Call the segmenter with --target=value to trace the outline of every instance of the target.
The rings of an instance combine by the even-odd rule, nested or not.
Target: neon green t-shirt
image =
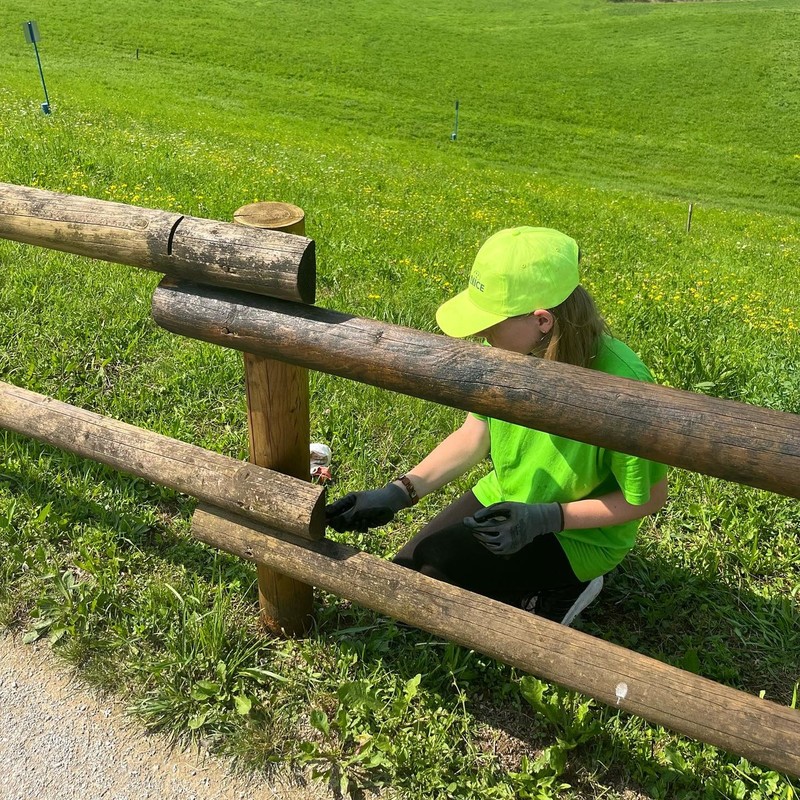
[[[490,433],[493,470],[477,483],[472,492],[485,507],[504,500],[530,503],[565,502],[601,496],[620,490],[631,505],[642,505],[649,501],[651,487],[663,479],[667,472],[665,465],[476,414],[479,418],[487,420]],[[584,582],[609,571],[619,563],[633,546],[641,519],[627,523],[603,528],[571,530],[556,534],[577,577]],[[604,335],[592,368],[612,375],[652,382],[652,376],[636,354],[622,342]]]

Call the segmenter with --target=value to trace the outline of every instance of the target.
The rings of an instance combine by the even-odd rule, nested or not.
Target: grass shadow
[[[756,695],[763,690],[766,697],[786,706],[792,702],[800,653],[800,613],[786,598],[770,599],[722,582],[718,576],[694,573],[660,558],[634,553],[608,579],[603,593],[576,624],[581,630],[651,657]],[[0,483],[12,497],[26,495],[32,506],[51,505],[51,514],[68,526],[89,521],[115,529],[123,545],[139,548],[211,582],[222,574],[252,587],[255,568],[237,557],[216,551],[194,540],[174,535],[175,517],[187,524],[196,504],[192,499],[37,443],[19,439],[14,444],[22,458],[0,470]],[[341,600],[324,603],[314,636],[332,645],[346,641],[358,646],[361,660],[397,671],[406,681],[421,671],[449,670],[449,683],[467,692],[467,709],[478,724],[478,745],[508,769],[517,769],[522,755],[534,756],[553,743],[555,732],[520,699],[519,691],[504,688],[514,684],[512,669],[428,635],[400,627],[381,615]],[[627,745],[610,727],[601,728],[592,742],[572,749],[565,776],[589,788],[593,775],[623,791],[641,792],[643,785],[678,786],[684,792],[701,794],[707,776],[676,770],[653,752],[649,756]],[[101,483],[105,491],[97,497],[87,496],[86,487]],[[721,754],[716,762],[735,764],[739,759]],[[257,599],[254,587],[246,600],[256,608]],[[110,496],[120,495],[119,508],[109,501]],[[50,477],[49,469],[58,470],[57,478]]]

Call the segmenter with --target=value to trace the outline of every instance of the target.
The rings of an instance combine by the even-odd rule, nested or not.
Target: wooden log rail
[[[193,534],[204,542],[316,586],[518,668],[593,697],[610,706],[719,747],[780,772],[800,776],[800,712],[717,683],[545,619],[423,575],[368,554],[328,540],[310,541],[298,539],[201,503],[194,517]]]
[[[319,529],[321,488],[95,414],[0,382],[0,426],[204,499],[194,516],[192,534],[200,540],[306,584],[314,585],[544,678],[593,697],[599,701],[722,748],[779,771],[800,777],[800,712],[738,691],[495,601],[436,580],[335,542],[311,537]]]
[[[250,353],[333,374],[608,448],[800,498],[800,420],[794,415],[628,380],[292,302],[314,302],[313,242],[299,237],[0,183],[0,237],[160,271],[170,276],[241,290],[235,292],[166,279],[153,296],[153,318],[168,330]],[[121,423],[0,382],[0,426],[205,500],[194,516],[193,532],[199,539],[305,584],[312,584],[676,731],[710,743],[782,772],[800,777],[800,712],[738,691],[336,543],[319,539],[323,531],[322,489],[301,481]],[[240,293],[270,294],[278,300]]]
[[[310,483],[96,414],[0,381],[0,427],[32,438],[181,492],[301,537],[320,538],[324,532],[323,489]]]
[[[315,242],[305,237],[272,230],[185,216],[175,213],[0,183],[0,237],[103,260],[134,266],[196,281],[308,303],[314,303],[316,281]]]
[[[511,353],[464,341],[327,310],[165,279],[153,295],[153,316],[160,325],[171,331],[224,346],[270,357],[470,411],[474,411],[591,444],[800,498],[800,416],[622,378],[594,371]]]

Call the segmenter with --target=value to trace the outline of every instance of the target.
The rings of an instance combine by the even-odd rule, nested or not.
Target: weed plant
[[[261,198],[300,204],[319,252],[318,299],[322,306],[433,331],[437,304],[461,288],[478,245],[499,227],[533,223],[568,230],[582,245],[584,279],[618,335],[639,351],[660,383],[800,414],[797,189],[797,15],[791,3],[771,0],[658,5],[551,0],[546,7],[471,3],[242,3],[172,4],[169,18],[155,2],[28,4],[7,0],[4,19],[38,17],[54,115],[39,113],[33,59],[17,29],[0,31],[0,180],[225,220],[238,206]],[[145,725],[230,756],[240,768],[268,770],[277,763],[310,767],[345,794],[382,786],[408,798],[793,798],[799,786],[785,777],[652,725],[321,592],[315,629],[304,641],[272,640],[258,631],[254,568],[196,542],[188,534],[193,500],[11,434],[0,432],[0,621],[27,641],[46,641],[94,684],[125,697]],[[585,631],[718,681],[795,707],[800,676],[798,507],[794,500],[673,469],[670,505],[643,527],[637,547],[579,623]],[[157,274],[0,241],[0,379],[239,458],[247,455],[245,396],[240,354],[177,337],[154,326],[148,309]],[[415,462],[460,421],[463,413],[313,372],[311,434],[335,451],[333,495],[380,484]],[[341,535],[341,540],[387,558],[429,517],[470,485],[484,466],[376,532]],[[454,97],[463,107],[458,141],[448,141]],[[696,201],[691,233],[685,231],[686,201]]]

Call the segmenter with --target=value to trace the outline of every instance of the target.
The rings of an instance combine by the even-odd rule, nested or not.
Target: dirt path
[[[24,646],[11,636],[0,636],[0,800],[62,800],[66,797],[83,797],[99,800],[255,800],[326,800],[334,796],[318,783],[302,788],[278,779],[271,781],[233,777],[220,762],[210,758],[202,759],[171,749],[164,738],[147,734],[112,701],[95,697],[86,687],[80,685],[63,665],[59,665],[47,647]]]

